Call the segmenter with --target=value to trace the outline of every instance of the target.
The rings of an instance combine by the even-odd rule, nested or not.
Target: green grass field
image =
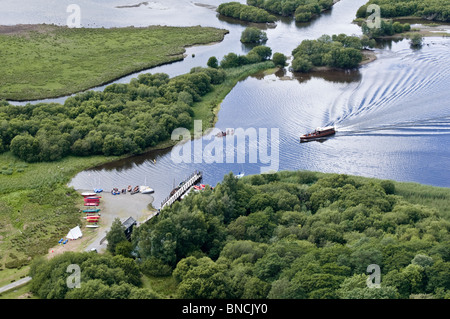
[[[12,276],[5,270],[20,269],[28,264],[33,257],[46,254],[48,249],[54,245],[68,230],[78,223],[80,217],[76,204],[80,202],[80,196],[72,189],[65,186],[78,171],[116,159],[116,157],[97,156],[93,157],[68,157],[58,162],[29,164],[19,161],[9,152],[0,155],[0,168],[8,168],[8,174],[0,174],[0,286],[4,277],[8,278]]]
[[[0,32],[0,48],[2,59],[0,66],[0,99],[13,100],[31,100],[62,96],[78,92],[110,82],[125,75],[159,65],[183,59],[185,47],[221,41],[228,31],[209,27],[171,27],[153,26],[145,28],[135,28],[131,27],[106,29],[102,28],[70,28],[51,25],[36,25],[31,29],[12,31],[7,29]]]

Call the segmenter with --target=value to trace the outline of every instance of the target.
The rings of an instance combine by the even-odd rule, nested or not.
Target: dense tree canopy
[[[27,162],[52,161],[60,159],[68,155],[84,156],[100,154],[111,155],[134,154],[169,138],[173,129],[177,127],[190,127],[193,114],[191,106],[212,89],[213,85],[222,83],[225,78],[224,71],[212,68],[195,68],[190,73],[169,79],[168,74],[142,74],[127,84],[110,84],[103,92],[90,91],[67,98],[64,104],[50,103],[28,104],[24,106],[15,106],[4,103],[0,104],[0,124],[2,128],[0,132],[1,151],[11,150],[14,155]]]
[[[347,299],[450,298],[450,222],[443,218],[437,208],[411,203],[398,193],[393,182],[360,178],[337,174],[322,174],[300,171],[248,176],[238,180],[231,172],[213,189],[206,187],[204,191],[191,193],[181,201],[163,209],[159,215],[133,230],[131,247],[122,247],[123,243],[131,243],[118,238],[114,255],[89,252],[81,253],[68,252],[50,259],[35,259],[29,272],[32,277],[31,291],[41,298],[90,298],[161,298],[149,285],[143,285],[142,275],[169,279],[174,288],[172,297],[183,298],[248,299],[271,298],[342,298]],[[74,278],[68,268],[71,264],[80,268],[81,287],[73,289],[67,283]],[[379,266],[379,288],[370,287],[368,265]]]
[[[267,34],[263,31],[257,28],[253,27],[248,27],[242,32],[240,41],[243,43],[255,43],[259,44],[264,42],[267,41]]]
[[[294,58],[292,64],[293,70],[299,72],[307,72],[311,70],[313,66],[325,66],[346,69],[356,68],[362,60],[362,53],[359,51],[366,46],[373,46],[372,42],[356,36],[348,36],[344,34],[330,36],[325,34],[316,40],[303,40],[299,46],[292,51]]]
[[[264,9],[275,14],[286,16],[294,16],[297,22],[306,22],[319,15],[322,11],[329,10],[333,6],[334,2],[333,0],[247,0],[247,4],[253,6]]]
[[[409,203],[395,193],[395,186],[389,181],[361,181],[345,175],[333,174],[318,178],[308,172],[281,172],[237,179],[230,173],[215,187],[187,197],[181,202],[164,209],[158,217],[139,227],[133,237],[135,252],[143,260],[159,260],[173,269],[173,276],[178,284],[177,293],[180,298],[403,298],[425,295],[439,298],[450,297],[449,269],[450,255],[444,247],[450,242],[450,223],[440,217],[437,211],[428,207]],[[381,272],[381,288],[367,287],[367,267],[372,264],[380,265]]]
[[[116,251],[116,246],[125,241],[127,241],[127,239],[125,235],[125,228],[119,218],[116,218],[113,222],[110,229],[107,233],[106,237],[107,243],[107,250],[113,253]]]
[[[275,16],[270,14],[270,13],[263,9],[258,8],[245,5],[238,2],[226,2],[228,3],[223,3],[218,6],[217,11],[219,14],[226,16],[245,21],[260,23],[274,23],[277,19]]]
[[[141,273],[137,265],[133,259],[117,256],[113,257],[109,256],[99,255],[95,253],[79,253],[67,252],[50,260],[40,259],[36,259],[32,265],[30,273],[33,279],[31,285],[31,291],[39,297],[45,299],[155,299],[160,297],[155,292],[147,288],[142,288]],[[74,288],[67,284],[76,273],[70,271],[69,265],[75,265],[79,267],[79,286]]]
[[[377,4],[380,8],[381,17],[386,18],[390,18],[408,16],[415,16],[429,20],[442,21],[446,22],[450,21],[450,2],[443,0],[399,0],[395,1],[387,0],[369,0],[366,4],[360,7],[357,12],[357,18],[366,18],[372,13],[367,11],[367,7],[371,4]]]
[[[392,36],[392,35],[412,30],[410,24],[406,23],[402,24],[399,22],[394,22],[390,20],[381,19],[380,26],[379,28],[375,27],[370,28],[365,21],[361,26],[363,34],[371,38],[375,38],[385,36]]]

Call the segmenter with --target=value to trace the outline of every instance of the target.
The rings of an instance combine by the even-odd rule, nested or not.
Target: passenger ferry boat
[[[336,131],[335,132],[335,128],[332,126],[328,126],[330,127],[318,128],[313,132],[300,136],[300,142],[305,142],[329,136],[334,135]]]

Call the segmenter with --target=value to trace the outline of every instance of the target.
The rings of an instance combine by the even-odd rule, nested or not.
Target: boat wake
[[[408,48],[399,50],[385,57],[381,57],[376,63],[388,64],[388,67],[370,68],[365,69],[361,82],[355,84],[353,89],[344,91],[331,105],[329,113],[330,120],[327,125],[336,125],[340,131],[350,130],[356,132],[386,131],[392,129],[406,131],[413,129],[438,134],[448,132],[438,122],[447,123],[450,112],[450,104],[443,102],[449,100],[448,82],[450,84],[450,52],[448,43],[443,42],[425,48],[419,51],[412,51]]]
[[[366,136],[381,135],[388,136],[386,135],[397,136],[415,136],[438,135],[450,135],[450,117],[446,117],[442,118],[438,118],[419,121],[406,122],[388,125],[381,125],[373,127],[357,127],[347,126],[337,127],[335,131],[339,133],[339,136]]]

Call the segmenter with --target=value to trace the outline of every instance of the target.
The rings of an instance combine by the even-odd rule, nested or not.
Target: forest
[[[112,152],[111,142],[105,143],[106,132],[132,132],[129,126],[152,124],[145,122],[161,119],[173,111],[178,117],[177,110],[185,110],[191,124],[193,119],[201,119],[206,130],[216,121],[215,110],[223,99],[240,80],[252,74],[275,67],[271,60],[259,63],[249,64],[235,68],[222,69],[217,65],[207,70],[201,67],[193,68],[190,73],[177,79],[170,79],[164,74],[146,74],[130,82],[142,87],[125,84],[111,86],[106,93],[92,91],[75,95],[66,101],[70,108],[64,105],[43,103],[35,105],[15,106],[0,102],[0,127],[0,136],[9,140],[14,139],[16,133],[33,141],[32,155],[22,154],[25,159],[45,159],[44,154],[50,158],[65,157],[52,161],[27,162],[14,154],[7,143],[3,144],[0,156],[0,227],[1,231],[0,250],[0,286],[7,283],[8,273],[13,272],[23,273],[30,262],[38,256],[46,254],[65,233],[79,223],[79,193],[66,185],[79,172],[92,167],[119,159],[120,156],[103,156],[104,145]],[[210,84],[211,90],[201,97],[201,101],[191,103],[194,97],[185,91],[179,92],[175,104],[163,104],[164,98],[158,97],[158,104],[147,102],[151,100],[138,97],[132,102],[130,98],[146,87],[156,93],[167,81],[182,88],[189,82],[183,80],[196,73],[200,73],[200,79],[207,79],[215,83],[221,82],[221,75],[226,74],[224,81],[220,84]],[[69,146],[69,152],[84,150],[85,152],[65,156],[61,149]],[[153,148],[168,147],[172,145],[170,137],[167,141],[158,144]],[[119,146],[125,144],[127,136],[121,136],[123,144],[117,138],[114,142]],[[147,125],[132,133],[146,134]],[[101,155],[80,155],[97,150]],[[219,76],[213,80],[204,73]],[[72,141],[68,135],[79,138]],[[54,110],[60,114],[49,114]],[[53,135],[44,136],[47,131]],[[42,134],[36,135],[40,129]],[[156,131],[157,127],[149,130]]]
[[[142,74],[127,84],[111,84],[103,92],[89,91],[67,98],[64,104],[50,103],[40,103],[36,105],[12,106],[5,102],[0,106],[1,140],[1,151],[9,150],[20,159],[29,162],[56,161],[68,155],[84,156],[102,154],[111,155],[134,154],[169,138],[173,129],[177,127],[190,127],[193,113],[191,105],[212,89],[212,84],[220,84],[225,78],[224,71],[207,68],[170,79],[167,74]]]
[[[247,176],[238,180],[231,172],[214,188],[191,194],[181,201],[165,209],[157,216],[134,230],[131,243],[118,240],[108,254],[94,257],[92,253],[65,254],[50,261],[36,260],[32,266],[33,292],[42,298],[94,298],[98,297],[137,298],[144,296],[151,298],[196,298],[307,299],[450,298],[450,227],[448,207],[449,194],[433,187],[414,195],[408,195],[408,189],[414,192],[414,187],[386,180],[370,179],[339,174],[326,174],[303,171],[284,172]],[[74,292],[62,285],[67,275],[62,272],[71,262],[81,265],[84,287]],[[381,268],[381,285],[378,289],[367,286],[367,267],[374,264]],[[159,278],[171,283],[172,289],[164,293],[155,286],[142,284],[143,278]],[[431,204],[415,202],[422,196],[431,199]],[[106,293],[99,294],[100,289]]]
[[[385,18],[406,17],[410,16],[431,20],[445,22],[450,22],[450,2],[445,0],[399,0],[395,1],[385,0],[371,0],[357,10],[357,18],[367,18],[371,13],[367,13],[367,7],[371,4],[376,4],[380,6],[381,17]]]
[[[343,69],[347,69],[356,68],[362,60],[363,56],[361,52],[362,48],[372,47],[375,45],[374,40],[367,37],[348,36],[344,34],[330,36],[324,35],[315,40],[303,40],[299,46],[292,51],[293,58],[292,65],[292,69],[297,72],[309,72],[315,67],[319,67],[324,66]]]
[[[244,21],[259,23],[274,23],[277,19],[276,17],[265,10],[258,8],[245,5],[238,2],[226,2],[228,3],[223,3],[218,6],[217,11],[220,14],[225,16],[230,17]]]
[[[142,74],[135,78],[128,84],[111,84],[102,92],[90,91],[67,98],[64,104],[50,103],[28,104],[24,106],[13,106],[6,102],[0,102],[0,153],[9,150],[22,161],[31,162],[55,161],[70,155],[80,156],[97,155],[112,155],[135,154],[170,138],[171,131],[178,127],[191,128],[193,113],[192,105],[201,100],[202,96],[213,90],[213,86],[218,85],[225,81],[226,73],[222,68],[193,68],[190,73],[170,79],[167,74]],[[229,68],[246,64],[258,63],[271,57],[271,49],[256,47],[245,57],[240,58],[239,63],[235,65],[228,62],[222,62],[223,66]]]
[[[0,101],[0,153],[10,151],[19,159],[29,163],[55,161],[70,155],[79,156],[97,155],[116,156],[127,154],[137,154],[162,142],[169,140],[173,130],[178,127],[191,128],[194,115],[193,104],[200,102],[205,95],[211,92],[227,80],[231,80],[238,76],[233,68],[265,62],[271,58],[272,50],[265,46],[256,46],[247,55],[241,56],[231,53],[225,56],[218,67],[194,67],[189,73],[172,78],[163,73],[149,74],[141,74],[126,84],[111,84],[102,91],[89,91],[77,94],[66,99],[64,104],[48,103],[28,104],[24,106],[14,106],[5,101]],[[241,73],[248,72],[243,68]]]
[[[307,22],[320,15],[324,11],[331,9],[334,3],[334,0],[247,0],[247,5],[253,6],[264,9],[272,13],[283,16],[293,16],[297,22]]]

